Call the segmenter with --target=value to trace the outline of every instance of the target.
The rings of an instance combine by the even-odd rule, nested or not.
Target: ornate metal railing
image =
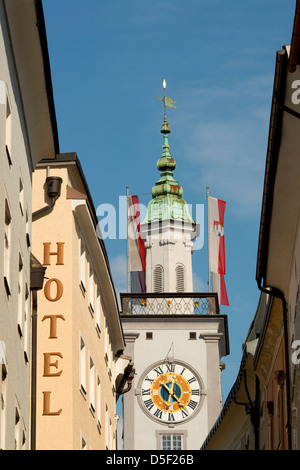
[[[187,314],[191,315],[204,314],[220,314],[219,307],[218,297],[216,293],[148,293],[142,294],[138,293],[121,293],[121,314],[126,315],[150,315],[148,314],[165,315],[169,314],[176,315],[183,315]]]

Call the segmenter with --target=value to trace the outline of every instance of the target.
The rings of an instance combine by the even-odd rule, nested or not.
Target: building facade
[[[37,336],[36,355],[37,359],[36,380],[33,386],[36,390],[36,432],[34,437],[37,449],[93,449],[116,450],[116,429],[117,423],[116,402],[126,383],[125,370],[130,371],[130,359],[122,355],[125,345],[118,307],[105,247],[98,231],[96,215],[88,189],[76,154],[58,155],[55,162],[45,161],[37,166],[33,180],[33,248],[46,271],[46,277],[43,289],[39,291],[37,301]],[[59,194],[53,206],[43,187],[50,181],[51,197],[56,189]],[[54,188],[58,181],[60,187]]]
[[[45,157],[54,158],[58,150],[58,142],[47,47],[41,2],[32,0],[18,1],[0,1],[0,169],[0,234],[2,242],[0,253],[0,362],[1,366],[0,383],[1,406],[0,411],[0,449],[28,449],[30,445],[30,346],[31,324],[31,222],[32,174],[38,161]]]
[[[170,154],[168,140],[170,129],[165,116],[161,130],[164,139],[162,155],[157,164],[161,177],[152,190],[153,198],[148,205],[146,217],[140,227],[145,240],[146,258],[146,278],[147,292],[142,294],[122,294],[122,321],[126,343],[126,354],[133,358],[135,373],[132,390],[124,396],[124,450],[186,450],[199,449],[221,410],[222,404],[221,385],[222,357],[229,353],[227,322],[227,317],[220,314],[217,294],[201,293],[193,293],[192,258],[193,240],[198,234],[197,226],[190,216],[181,186],[172,176],[177,164]]]
[[[209,433],[202,447],[205,450],[289,450],[288,395],[286,364],[286,354],[284,344],[282,307],[280,301],[269,294],[262,293],[258,305],[257,310],[243,346],[243,354],[239,372],[236,380],[225,402],[219,417]]]
[[[257,261],[256,278],[259,289],[262,293],[257,311],[244,346],[244,354],[239,375],[225,404],[221,414],[205,443],[204,449],[224,449],[241,448],[275,450],[299,450],[300,443],[299,382],[300,345],[299,300],[300,270],[299,217],[300,195],[299,177],[300,171],[299,157],[300,133],[300,101],[299,97],[300,73],[299,62],[300,4],[298,0],[296,5],[291,44],[276,52],[276,60],[264,183]],[[252,441],[246,438],[247,435],[257,437]],[[247,384],[251,392],[245,396]],[[236,424],[233,429],[230,425],[234,419]],[[244,390],[244,395],[241,400],[240,392]],[[255,382],[257,389],[252,389]]]
[[[60,156],[45,25],[41,0],[1,0],[0,5],[0,63],[0,209],[1,215],[0,230],[3,243],[0,253],[0,275],[3,281],[0,286],[0,394],[1,398],[0,419],[0,449],[116,449],[116,400],[129,386],[132,364],[130,359],[122,354],[125,344],[106,251],[97,228],[97,221],[93,204],[78,158],[75,154]]]

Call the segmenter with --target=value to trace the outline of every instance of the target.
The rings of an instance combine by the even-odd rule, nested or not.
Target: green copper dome
[[[161,158],[157,162],[157,167],[161,174],[160,178],[152,189],[152,199],[148,204],[146,217],[143,223],[150,223],[156,221],[171,220],[184,222],[195,223],[190,215],[188,206],[183,197],[183,189],[173,177],[173,172],[176,168],[176,161],[171,157],[168,140],[168,135],[171,131],[165,114],[163,123],[161,128],[161,132],[164,138],[163,149]]]

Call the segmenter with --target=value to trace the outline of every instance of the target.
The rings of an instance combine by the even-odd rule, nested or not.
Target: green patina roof
[[[170,220],[195,223],[190,215],[188,206],[186,202],[183,198],[183,189],[173,177],[173,172],[176,168],[176,161],[171,157],[168,140],[168,135],[171,131],[165,114],[163,123],[161,128],[161,132],[164,138],[163,149],[161,158],[157,162],[157,169],[161,172],[161,176],[152,189],[152,199],[149,203],[147,209],[147,213],[143,223],[150,223],[156,221]]]

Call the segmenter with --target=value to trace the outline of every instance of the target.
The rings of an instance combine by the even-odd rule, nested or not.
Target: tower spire
[[[164,98],[159,98],[164,104],[164,119],[161,127],[161,131],[164,141],[163,140],[162,154],[160,158],[157,162],[157,167],[160,172],[160,178],[155,184],[152,189],[152,199],[148,205],[147,215],[145,221],[150,222],[156,220],[175,220],[194,223],[189,213],[188,207],[186,203],[183,199],[183,190],[178,181],[174,180],[173,173],[176,168],[176,163],[175,159],[171,157],[168,137],[171,131],[167,119],[167,115],[166,108],[176,108],[176,101],[166,96],[166,82],[165,78],[163,82],[164,94]]]
[[[171,157],[168,136],[171,132],[170,127],[168,123],[167,118],[166,108],[171,107],[176,108],[175,103],[177,102],[167,97],[165,93],[166,87],[166,81],[164,78],[163,84],[164,92],[164,96],[163,100],[164,104],[164,119],[163,123],[161,127],[161,131],[164,139],[161,158],[157,162],[157,167],[160,172],[161,170],[161,178],[152,189],[152,194],[153,198],[159,196],[163,196],[169,194],[173,194],[177,196],[182,197],[183,193],[182,189],[178,182],[174,180],[173,176],[173,172],[176,167],[176,161]]]

